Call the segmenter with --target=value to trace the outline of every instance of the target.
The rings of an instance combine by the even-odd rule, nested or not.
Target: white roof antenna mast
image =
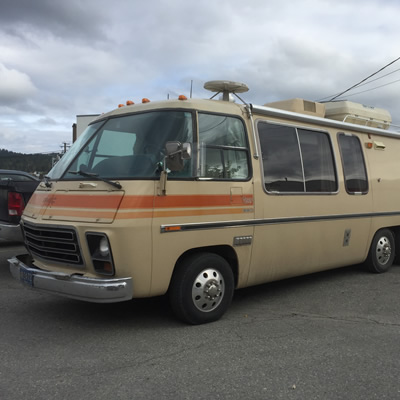
[[[247,85],[243,83],[237,82],[218,80],[213,81],[209,81],[204,84],[204,89],[217,93],[210,98],[212,99],[220,93],[222,92],[223,96],[222,101],[230,101],[229,95],[232,93],[234,95],[245,104],[248,104],[236,94],[239,93],[243,93],[248,91],[249,89]]]

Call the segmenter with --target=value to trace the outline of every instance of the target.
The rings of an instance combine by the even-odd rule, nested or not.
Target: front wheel
[[[382,273],[388,271],[392,265],[394,260],[395,254],[395,241],[394,236],[391,230],[387,229],[382,229],[377,232],[374,237],[371,246],[366,263],[367,268],[372,272],[377,273]]]
[[[171,306],[177,317],[185,322],[192,324],[199,324],[211,322],[219,319],[227,310],[232,300],[234,289],[234,279],[231,267],[224,258],[212,253],[196,254],[184,259],[178,266],[173,275],[169,293]]]

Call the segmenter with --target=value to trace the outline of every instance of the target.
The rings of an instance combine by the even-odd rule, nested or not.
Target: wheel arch
[[[372,235],[370,246],[371,244],[373,239],[377,232],[383,229],[387,229],[391,231],[394,237],[395,249],[395,259],[399,264],[400,262],[400,226],[396,225],[392,225],[394,226],[385,226],[378,229],[376,231],[373,236]]]
[[[183,253],[177,260],[175,264],[171,279],[171,282],[175,271],[183,261],[186,258],[193,255],[201,253],[212,253],[218,255],[226,260],[230,266],[232,270],[234,278],[235,287],[237,287],[238,281],[238,259],[237,255],[235,251],[231,246],[227,245],[217,245],[213,246],[209,246],[194,248],[188,250]]]
[[[369,252],[364,264],[369,271],[375,273],[380,273],[387,272],[390,267],[395,263],[398,240],[400,231],[395,231],[400,227],[392,226],[385,226],[377,229],[372,238],[372,240],[369,246]],[[386,254],[385,241],[380,242],[386,232],[388,236],[386,238],[389,250]]]

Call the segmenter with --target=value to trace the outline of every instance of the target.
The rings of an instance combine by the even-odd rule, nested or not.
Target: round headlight
[[[101,256],[106,257],[110,254],[110,250],[109,245],[107,238],[103,237],[102,237],[99,244],[99,249]]]

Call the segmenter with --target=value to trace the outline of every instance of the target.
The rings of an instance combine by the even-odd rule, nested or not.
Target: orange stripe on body
[[[155,210],[154,213],[152,211],[146,212],[121,212],[117,214],[116,219],[127,219],[146,218],[150,218],[152,217],[157,218],[180,217],[193,216],[216,215],[241,214],[247,212],[248,214],[248,210],[244,211],[244,208],[226,208],[222,209],[207,209],[185,210]]]
[[[52,195],[47,193],[41,193],[35,192],[31,197],[28,204],[31,205],[33,205],[39,207],[47,207],[48,204]]]
[[[179,195],[157,196],[134,196],[126,195],[121,203],[120,209],[145,208],[156,208],[183,208],[210,207],[229,206],[233,204],[237,205],[242,204],[250,205],[253,204],[253,195]]]
[[[75,209],[71,210],[65,209],[53,209],[49,212],[44,212],[42,215],[49,217],[49,216],[54,217],[73,217],[82,218],[105,219],[114,219],[115,212],[99,211],[98,210],[94,211],[84,210],[86,211],[80,211]]]
[[[120,209],[141,209],[145,208],[148,209],[152,209],[154,204],[154,196],[149,196],[129,195],[125,195],[120,205]]]
[[[77,208],[117,208],[121,200],[120,209],[151,208],[167,208],[196,207],[213,207],[243,204],[249,205],[253,204],[253,195],[184,195],[152,196],[125,195],[121,201],[122,194],[114,195],[110,194],[104,195],[90,195],[84,194],[80,195],[74,194],[50,194],[34,193],[30,200],[31,204],[38,206],[66,207]]]
[[[55,197],[55,202],[50,206],[55,207],[82,208],[89,208],[116,209],[119,205],[121,201],[122,195],[95,195],[91,196],[79,195],[81,196],[74,195],[70,196],[66,195],[60,195],[56,194]]]
[[[117,209],[120,203],[122,196],[121,194],[115,195],[110,194],[104,195],[90,195],[62,194],[58,193],[54,194],[44,194],[34,193],[30,200],[30,203],[35,206],[44,207],[76,208],[82,208],[95,209],[99,208],[108,209]]]
[[[121,203],[120,209],[147,208],[169,208],[208,207],[227,206],[231,204],[231,196],[227,195],[179,195],[157,196],[142,196],[126,195]]]
[[[167,217],[240,214],[251,211],[238,206],[243,205],[248,207],[253,205],[253,195],[180,195],[158,196],[146,196],[134,195],[108,194],[104,195],[70,194],[59,193],[55,194],[41,193],[34,193],[28,205],[40,214],[55,217],[103,218],[114,219],[131,219],[156,217],[157,218]],[[175,210],[160,210],[173,208]]]
[[[192,216],[215,215],[240,214],[244,213],[243,208],[229,208],[227,209],[208,209],[188,210],[184,210],[162,211],[155,211],[154,216],[155,218],[170,217],[179,217]]]
[[[168,196],[160,196],[155,198],[155,208],[162,208],[201,207],[207,207],[230,206],[233,202],[235,205],[242,204],[252,204],[252,200],[253,196],[232,195],[170,195]],[[249,198],[251,199],[251,203],[249,203]],[[246,201],[242,201],[245,197]]]

